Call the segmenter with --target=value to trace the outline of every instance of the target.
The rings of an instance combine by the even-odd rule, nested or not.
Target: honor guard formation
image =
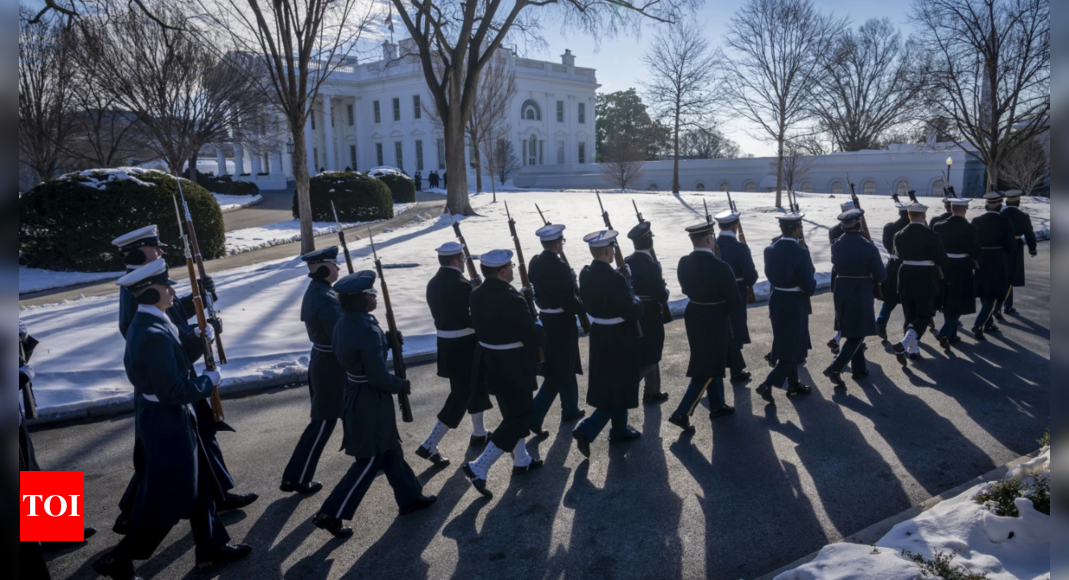
[[[525,263],[514,219],[508,218],[515,249],[493,249],[480,255],[478,269],[456,222],[452,222],[457,239],[436,249],[440,268],[427,285],[426,298],[437,332],[437,375],[449,380],[449,393],[426,440],[411,450],[417,458],[442,468],[451,465],[438,446],[469,417],[471,448],[482,448],[477,460],[458,466],[476,491],[489,499],[502,476],[491,469],[507,453],[512,457],[512,477],[525,477],[543,465],[527,452],[527,439],[549,437],[542,425],[558,399],[562,423],[577,423],[571,436],[585,458],[607,426],[609,443],[638,439],[642,435],[629,424],[629,410],[670,400],[660,371],[666,324],[672,321],[667,284],[655,251],[653,227],[634,206],[639,223],[626,234],[635,251],[624,259],[619,235],[602,209],[606,228],[583,236],[591,261],[576,274],[565,255],[566,225],[546,222],[534,232],[544,250]],[[201,571],[249,556],[251,547],[232,544],[218,513],[248,507],[258,496],[237,494],[216,434],[228,429],[217,390],[225,357],[213,281],[204,271],[190,217],[178,215],[193,294],[176,297],[156,225],[148,226],[114,240],[129,268],[120,285],[119,327],[126,341],[125,368],[135,393],[134,475],[123,497],[114,530],[124,538],[92,566],[99,575],[124,580],[135,578],[134,562],[148,559],[180,520],[189,520]],[[882,230],[887,263],[872,240],[857,195],[844,205],[830,236],[836,333],[827,344],[836,357],[823,374],[837,388],[847,388],[841,374],[867,376],[865,340],[874,334],[887,341],[889,316],[900,304],[905,324],[892,347],[902,366],[921,358],[920,343],[930,330],[946,352],[958,342],[962,315],[977,315],[970,329],[977,341],[998,330],[996,322],[1013,312],[1013,288],[1024,286],[1024,249],[1036,256],[1036,237],[1028,215],[1020,210],[1020,191],[984,195],[985,213],[969,222],[965,217],[970,203],[947,188],[943,214],[928,221],[926,204],[894,198],[900,217]],[[348,275],[341,273],[338,246],[303,255],[310,277],[300,314],[312,346],[308,371],[309,421],[281,475],[282,492],[313,495],[325,487],[314,479],[320,458],[340,419],[344,435],[342,451],[353,459],[352,467],[332,488],[313,524],[340,539],[354,535],[347,525],[380,472],[393,490],[401,517],[433,506],[406,459],[396,419],[412,422],[402,345],[377,253],[375,271],[355,271],[341,236]],[[742,228],[742,217],[729,197],[729,210],[684,229],[694,250],[678,261],[678,281],[687,301],[684,320],[690,356],[686,374],[690,382],[667,422],[693,434],[692,416],[705,396],[713,419],[735,413],[725,400],[725,379],[743,383],[753,377],[742,352],[750,340],[747,318],[758,274]],[[782,235],[764,249],[764,272],[771,285],[768,311],[773,333],[772,350],[764,357],[772,368],[755,390],[766,402],[775,403],[774,389],[785,388],[787,398],[811,393],[798,376],[812,346],[809,319],[817,283],[805,235],[805,215],[791,196],[789,210],[776,215]],[[20,470],[39,470],[23,415],[34,419],[30,358],[37,343],[20,321]],[[23,565],[45,570],[39,544],[20,542]],[[580,329],[589,336],[589,361],[585,374],[579,355]],[[496,407],[500,419],[494,431],[486,429],[486,415]],[[374,316],[381,301],[385,309],[386,331]],[[580,401],[579,375],[587,384],[584,410]],[[193,365],[200,360],[206,369],[198,376]],[[877,317],[875,300],[884,302]]]

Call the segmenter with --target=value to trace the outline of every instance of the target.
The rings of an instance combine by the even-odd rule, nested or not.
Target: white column
[[[262,171],[261,156],[260,154],[252,154],[251,157],[251,162],[252,170],[251,172],[254,177],[259,175]]]
[[[234,152],[235,174],[236,176],[245,173],[244,156],[244,150],[242,144],[234,144]]]
[[[273,154],[273,161],[271,171],[272,174],[281,174],[284,172],[283,163],[283,154],[281,149]]]
[[[314,110],[314,104],[309,106],[311,109],[305,125],[305,138],[307,165],[310,177],[317,174],[319,169],[316,165],[315,160],[315,148],[316,146],[311,121]]]
[[[333,104],[331,95],[324,95],[323,131],[325,143],[325,153],[323,165],[329,171],[333,171],[338,169],[336,165],[335,144],[333,126],[333,114],[332,110]]]
[[[227,174],[227,170],[226,161],[223,149],[221,146],[217,146],[217,162],[218,168],[216,176],[220,177]]]

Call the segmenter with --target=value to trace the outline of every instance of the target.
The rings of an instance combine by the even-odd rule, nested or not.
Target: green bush
[[[990,484],[985,492],[980,493],[975,499],[978,504],[986,506],[996,515],[1002,517],[1019,517],[1020,515],[1015,503],[1016,499],[1024,497],[1032,501],[1034,508],[1038,511],[1050,515],[1050,500],[1049,477],[1045,476],[1035,477],[1029,484],[1017,478],[1010,478]]]
[[[1043,437],[1037,441],[1042,447],[1050,447],[1050,432],[1049,427],[1045,432]]]
[[[259,188],[255,183],[240,181],[233,181],[232,177],[228,175],[217,177],[211,173],[205,174],[197,171],[197,183],[209,191],[214,193],[230,195],[246,195],[251,196],[259,194]]]
[[[413,203],[416,201],[415,194],[415,185],[413,180],[405,175],[393,173],[386,173],[376,178],[388,186],[392,194],[394,203]]]
[[[902,556],[911,560],[929,575],[942,580],[987,580],[989,576],[985,573],[971,573],[965,568],[961,566],[956,566],[951,563],[957,552],[948,553],[936,552],[931,560],[903,549]]]
[[[157,224],[163,242],[170,245],[166,260],[173,267],[185,264],[175,213],[174,199],[179,193],[174,177],[158,171],[134,169],[94,170],[63,176],[40,184],[19,199],[20,232],[19,241],[22,260],[28,266],[53,270],[97,272],[123,271],[122,254],[110,243],[116,237],[147,225]],[[183,178],[182,189],[192,214],[201,251],[206,260],[225,256],[225,229],[220,208],[214,197],[202,187]]]
[[[314,222],[334,222],[334,217],[331,202],[336,206],[339,219],[344,222],[364,222],[393,218],[393,200],[389,187],[381,181],[356,172],[325,172],[310,178],[310,196]],[[297,193],[293,197],[293,217],[300,219]]]

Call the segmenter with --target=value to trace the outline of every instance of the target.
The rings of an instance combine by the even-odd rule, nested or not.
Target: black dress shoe
[[[127,535],[131,529],[130,521],[128,516],[124,514],[120,514],[112,528],[113,533],[123,536]]]
[[[482,436],[472,435],[470,439],[470,446],[474,446],[485,445],[489,443],[493,434],[493,431],[487,431],[487,433]]]
[[[242,509],[255,502],[260,497],[256,494],[252,493],[241,495],[227,492],[225,499],[218,507],[219,512],[229,511]]]
[[[430,450],[421,445],[416,451],[415,454],[419,457],[430,461],[435,467],[445,467],[451,464],[450,460],[444,457],[439,453],[431,453]]]
[[[790,386],[787,390],[786,395],[789,397],[795,397],[807,395],[812,392],[812,388],[805,385],[800,384],[798,385]]]
[[[127,561],[119,561],[112,557],[110,553],[93,563],[92,567],[95,573],[101,576],[118,580],[142,580],[134,574],[133,562]]]
[[[541,440],[548,438],[550,435],[550,431],[546,430],[539,426],[531,426],[529,429],[530,432],[536,439]]]
[[[833,339],[828,341],[827,345],[831,351],[833,355],[838,355],[840,351],[840,343],[836,340]]]
[[[428,508],[437,502],[437,497],[433,495],[421,497],[405,506],[400,509],[399,515],[403,517]]]
[[[579,410],[577,413],[565,416],[562,417],[562,422],[573,422],[584,418],[587,414],[586,410]]]
[[[314,524],[317,528],[330,532],[335,538],[344,539],[352,538],[354,531],[350,528],[345,526],[341,520],[324,514],[318,514],[314,520]]]
[[[474,488],[484,497],[491,500],[493,497],[493,493],[487,489],[487,481],[478,477],[471,468],[469,464],[465,463],[462,470],[465,475]]]
[[[772,357],[772,353],[769,353],[765,355],[764,359],[771,368],[775,368],[776,364],[776,360]]]
[[[828,378],[833,385],[838,388],[847,387],[841,376],[841,372],[835,372],[829,369],[824,371],[824,376]]]
[[[710,413],[710,418],[715,419],[735,414],[736,411],[734,407],[729,406],[725,404],[716,409],[712,410]]]
[[[986,341],[983,330],[979,327],[974,327],[970,330],[974,335],[975,340],[980,341]]]
[[[661,392],[654,394],[645,394],[643,397],[643,402],[646,404],[654,404],[664,402],[669,399],[669,394],[665,392]]]
[[[314,481],[303,484],[297,484],[290,482],[283,482],[280,486],[280,491],[287,493],[298,493],[302,495],[311,495],[317,493],[323,489],[323,485],[319,482]]]
[[[877,326],[877,335],[883,340],[888,340],[887,330],[887,326],[879,324]]]
[[[953,345],[962,342],[962,338],[958,336],[955,336],[949,339],[948,340],[949,344]]]
[[[208,570],[219,565],[243,559],[247,557],[251,554],[252,550],[250,546],[243,544],[225,546],[215,550],[210,554],[205,557],[197,556],[196,569],[201,571]]]
[[[897,359],[901,366],[907,366],[907,356],[906,349],[904,345],[900,343],[894,343],[893,348]]]
[[[1002,321],[1004,320],[1003,313],[997,311],[993,313],[993,315],[996,320]]]
[[[869,371],[865,370],[861,370],[863,371],[854,372],[853,371],[852,376],[854,380],[859,380],[869,376]]]
[[[775,404],[775,400],[772,394],[772,386],[767,384],[761,384],[756,388],[755,392],[763,399],[769,403]]]
[[[624,432],[615,434],[610,433],[609,441],[614,442],[627,441],[637,439],[641,437],[641,433],[632,427],[628,426]]]
[[[748,371],[742,371],[742,372],[732,375],[729,381],[735,383],[740,382],[744,382],[750,380],[752,377],[752,373]]]
[[[1017,313],[1019,311],[1015,308],[1011,307],[1006,309],[1002,312],[1007,315],[1012,315]]]
[[[1000,328],[996,325],[989,325],[991,326],[987,326],[983,329],[985,333],[996,333],[1000,332]]]
[[[940,335],[936,337],[942,349],[947,352],[951,351],[950,341],[946,336]]]
[[[538,460],[532,459],[531,463],[526,466],[513,466],[513,475],[517,475],[527,473],[541,468],[544,464],[544,460]]]
[[[579,431],[577,430],[572,433],[573,438],[577,444],[577,448],[584,457],[589,458],[590,456],[590,446],[591,442]]]
[[[922,358],[920,354],[921,353],[910,353],[908,356],[909,360],[916,361],[916,360],[920,360]]]
[[[668,422],[681,428],[684,433],[688,434],[692,434],[696,432],[696,428],[691,424],[687,415],[672,415],[668,420]]]

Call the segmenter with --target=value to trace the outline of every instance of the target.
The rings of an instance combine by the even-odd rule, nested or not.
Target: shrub
[[[339,219],[345,222],[362,222],[393,218],[393,200],[389,187],[381,181],[357,172],[327,172],[312,177],[310,181],[310,193],[313,216],[313,221],[334,222],[334,216],[331,203],[333,201],[337,209]],[[295,191],[293,198],[293,214],[296,219],[300,217],[297,195]]]
[[[215,193],[230,195],[248,195],[250,196],[259,194],[259,188],[255,183],[240,181],[233,181],[232,177],[228,175],[217,177],[213,174],[206,174],[197,172],[197,183],[209,191]]]
[[[1037,442],[1043,447],[1050,447],[1050,432],[1049,427],[1045,432],[1044,436]]]
[[[392,194],[394,203],[412,203],[416,201],[415,194],[415,185],[413,180],[406,175],[394,173],[388,173],[376,178],[388,186]]]
[[[55,270],[96,272],[123,271],[122,254],[110,243],[114,238],[150,224],[158,225],[162,241],[170,246],[166,261],[173,267],[184,265],[182,242],[179,237],[173,198],[179,193],[174,177],[161,172],[136,168],[93,170],[68,175],[41,183],[19,199],[20,229],[19,237],[20,251],[26,264],[33,267]],[[219,205],[211,194],[202,187],[183,178],[182,189],[192,214],[201,251],[206,260],[225,256],[225,229]]]
[[[902,556],[911,560],[927,573],[943,580],[987,580],[989,576],[985,573],[974,574],[961,566],[955,566],[951,562],[957,552],[948,553],[936,552],[931,560],[903,549]]]
[[[1034,508],[1038,511],[1050,515],[1050,500],[1049,477],[1044,475],[1035,478],[1027,482],[1017,478],[1010,478],[997,482],[991,483],[986,490],[977,495],[974,499],[977,503],[985,506],[996,515],[1002,517],[1019,517],[1020,515],[1015,503],[1016,499],[1024,497],[1032,501]]]

